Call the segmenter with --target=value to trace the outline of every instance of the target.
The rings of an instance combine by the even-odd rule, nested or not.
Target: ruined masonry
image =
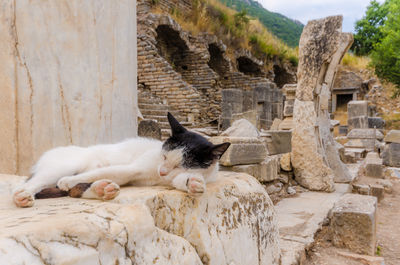
[[[159,1],[155,4],[149,0],[139,0],[138,5],[138,62],[140,66],[138,73],[139,107],[145,119],[154,119],[158,121],[165,135],[168,127],[165,118],[167,110],[173,112],[178,119],[186,125],[197,124],[220,124],[222,129],[228,128],[234,120],[245,117],[259,128],[268,129],[271,125],[274,118],[282,118],[283,112],[283,96],[280,88],[276,84],[283,86],[284,82],[291,83],[295,82],[294,71],[287,66],[283,66],[277,63],[274,67],[276,73],[274,77],[267,79],[267,73],[262,72],[262,63],[251,55],[248,51],[237,51],[235,55],[236,61],[231,61],[225,54],[226,46],[214,36],[204,33],[194,36],[183,30],[169,15],[152,13],[152,7],[161,8],[166,14],[173,9],[182,11],[189,15],[191,8],[191,1],[178,0],[174,1]]]
[[[298,80],[294,105],[293,116],[294,128],[292,134],[292,162],[297,181],[303,186],[311,190],[328,191],[334,191],[333,181],[339,182],[349,182],[353,179],[347,168],[340,159],[336,144],[330,131],[331,126],[329,112],[329,101],[332,85],[338,64],[353,41],[351,34],[341,32],[343,18],[339,15],[318,20],[310,21],[305,27],[301,36],[299,47],[299,64],[297,74]]]

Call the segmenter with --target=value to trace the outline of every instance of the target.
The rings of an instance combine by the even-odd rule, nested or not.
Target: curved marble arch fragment
[[[299,51],[298,82],[293,114],[294,127],[292,135],[292,162],[295,172],[296,180],[303,186],[311,190],[326,191],[330,192],[334,190],[334,182],[351,182],[351,175],[348,169],[341,161],[333,138],[330,132],[330,121],[328,108],[331,90],[337,67],[353,40],[351,33],[341,33],[343,16],[333,16],[322,19],[309,21],[304,29],[300,40]]]

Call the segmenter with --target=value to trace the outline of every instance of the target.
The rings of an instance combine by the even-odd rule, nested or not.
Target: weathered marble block
[[[124,187],[117,198],[109,202],[68,198],[37,200],[33,208],[22,209],[14,206],[9,191],[26,178],[0,175],[0,233],[0,264],[29,264],[144,264],[197,264],[220,265],[243,264],[264,264],[279,265],[280,256],[279,237],[274,207],[264,187],[254,178],[244,173],[220,172],[216,181],[208,184],[206,193],[199,196],[191,196],[187,193],[166,187],[155,186],[151,187]]]
[[[384,129],[385,124],[385,120],[380,117],[368,117],[368,128],[371,128]]]
[[[232,144],[220,159],[220,164],[224,166],[243,165],[250,164],[254,164],[262,162],[267,156],[267,151],[263,141],[257,138],[251,137],[226,137],[219,136],[210,138],[210,141],[215,144],[219,144],[225,142],[229,142]]]
[[[187,240],[157,228],[148,208],[144,204],[125,205],[67,198],[63,198],[47,200],[38,200],[33,208],[26,209],[16,208],[8,197],[1,196],[2,202],[0,208],[1,222],[0,241],[0,264],[77,264],[81,265],[102,264],[130,264],[134,263],[143,265],[152,264],[183,264],[187,265],[196,264],[203,264],[194,248]]]
[[[388,166],[395,167],[400,167],[400,143],[394,143],[394,142],[385,146],[382,156],[383,160],[383,164]]]
[[[379,130],[371,129],[361,129],[357,128],[359,129],[353,129],[348,133],[347,138],[350,139],[373,139],[382,140],[384,136],[383,135]]]
[[[360,116],[368,116],[368,101],[351,101],[347,104],[347,108],[348,114],[349,119],[352,118]]]
[[[232,166],[230,167],[220,166],[220,170],[225,171],[239,172],[246,173],[254,177],[258,180],[262,182],[269,182],[278,179],[278,174],[280,170],[280,162],[279,164],[280,159],[278,155],[269,156],[262,162],[257,164],[243,165]]]
[[[369,177],[380,178],[384,178],[384,168],[382,160],[377,153],[373,152],[369,152],[366,157],[364,161],[362,166],[364,169],[364,174]]]
[[[400,145],[400,130],[390,130],[385,137],[384,140],[387,143],[399,143]]]
[[[355,116],[357,117],[348,118],[347,124],[348,122],[348,128],[349,130],[354,129],[364,129],[369,128],[368,125],[368,117],[366,116]]]
[[[101,0],[92,1],[70,0],[60,0],[54,1],[38,0],[36,1],[2,1],[0,12],[0,82],[1,86],[0,101],[0,152],[2,156],[0,160],[0,172],[14,174],[28,174],[32,164],[45,151],[56,146],[67,145],[88,145],[118,141],[137,135],[137,79],[136,0],[117,0],[113,1]]]
[[[243,173],[220,172],[217,182],[207,184],[207,190],[205,194],[197,197],[193,197],[184,192],[158,187],[149,187],[145,188],[129,187],[121,190],[121,194],[113,201],[124,204],[143,202],[148,206],[155,221],[156,226],[168,232],[184,238],[194,246],[203,263],[212,265],[251,264],[279,264],[280,253],[279,244],[279,239],[274,207],[264,188],[255,178]]]
[[[376,248],[376,220],[377,198],[372,196],[368,196],[356,194],[346,194],[336,203],[331,211],[331,215],[330,228],[332,237],[332,241],[335,246],[347,248],[350,250],[360,254],[374,255]]]

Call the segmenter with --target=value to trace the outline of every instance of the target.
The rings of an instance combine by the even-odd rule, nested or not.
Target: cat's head
[[[168,113],[168,119],[171,129],[172,134],[164,143],[162,147],[162,151],[164,158],[167,162],[164,169],[160,167],[160,175],[164,175],[172,169],[169,167],[181,167],[186,170],[189,169],[206,169],[215,164],[228,148],[231,143],[224,143],[215,145],[210,142],[204,137],[196,133],[190,131],[185,128],[174,118],[172,114]]]

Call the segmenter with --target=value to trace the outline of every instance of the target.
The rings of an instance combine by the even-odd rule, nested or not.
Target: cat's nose
[[[168,173],[167,169],[163,167],[161,167],[159,171],[160,176],[166,176]]]

